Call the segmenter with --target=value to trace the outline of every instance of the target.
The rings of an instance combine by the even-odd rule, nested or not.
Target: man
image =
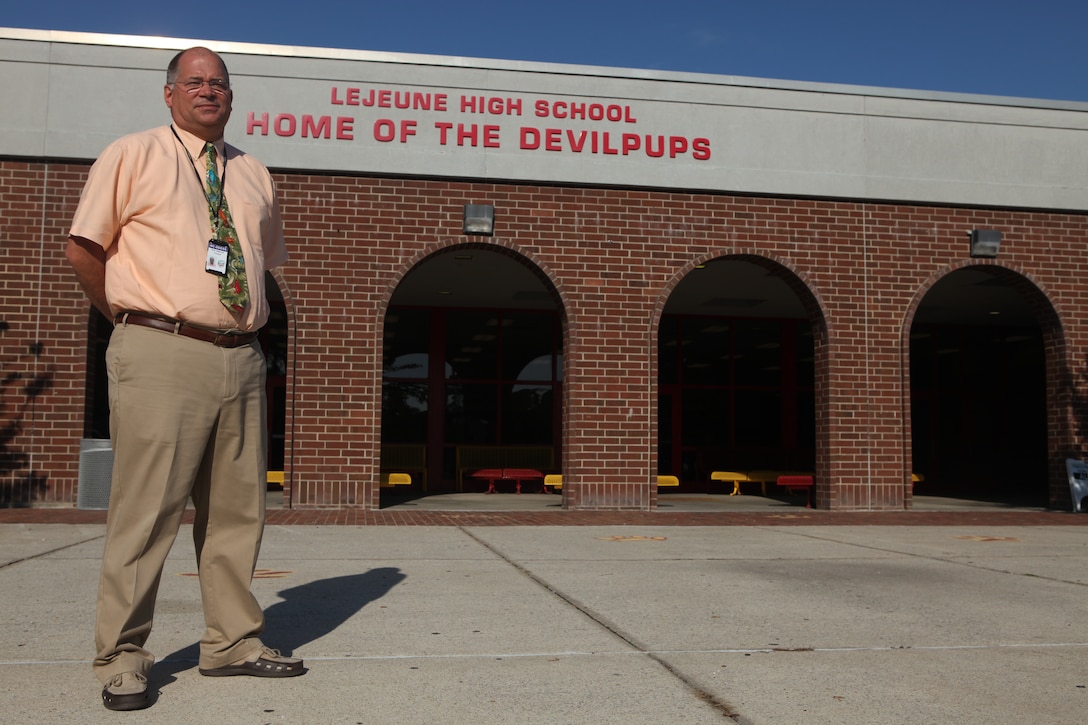
[[[304,674],[303,662],[267,648],[259,638],[265,618],[250,589],[263,531],[266,479],[265,362],[255,336],[269,315],[263,287],[265,271],[288,261],[272,177],[262,164],[222,141],[233,103],[228,72],[220,57],[206,48],[191,48],[176,55],[168,67],[164,96],[173,124],[124,137],[107,147],[91,169],[71,228],[66,255],[92,304],[116,323],[107,352],[114,468],[97,610],[95,673],[103,684],[103,705],[112,710],[135,710],[150,705],[146,678],[155,657],[145,649],[164,561],[175,539],[188,498],[195,507],[194,536],[206,628],[200,642],[199,673],[208,676],[242,675],[282,677]]]

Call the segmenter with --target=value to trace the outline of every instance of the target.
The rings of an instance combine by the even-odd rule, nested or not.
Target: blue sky
[[[1088,0],[840,0],[665,0],[661,2],[587,0],[438,2],[417,0],[350,0],[346,2],[224,2],[192,5],[141,0],[114,0],[107,2],[31,0],[6,4],[0,12],[0,26],[370,50],[636,68],[1088,102]]]

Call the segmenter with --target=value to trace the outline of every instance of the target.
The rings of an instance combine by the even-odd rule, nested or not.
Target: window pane
[[[682,376],[684,384],[710,384],[725,385],[730,383],[729,323],[724,320],[712,318],[686,318],[681,322],[683,358]]]
[[[427,437],[427,415],[428,411],[427,388],[426,383],[387,382],[382,385],[382,437],[385,442],[396,443],[416,443],[425,442]]]
[[[401,308],[391,309],[386,316],[384,331],[383,376],[387,379],[391,378],[404,379],[426,379],[428,372],[429,330],[429,315],[427,311]]]
[[[780,447],[781,437],[781,395],[779,391],[765,391],[737,390],[735,397],[736,405],[735,442],[738,447],[745,446],[775,448]]]
[[[285,308],[283,304],[272,302],[270,306],[269,318],[263,331],[262,338],[268,342],[264,345],[268,376],[287,376],[288,340],[288,328]]]
[[[911,332],[910,343],[910,360],[911,386],[912,392],[927,391],[933,386],[933,354],[932,350],[933,336],[932,331],[921,325],[916,324]]]
[[[781,384],[781,323],[776,320],[739,320],[734,322],[734,354],[735,374],[734,383],[739,386],[776,386]]]
[[[799,448],[811,450],[815,448],[816,437],[815,416],[815,394],[811,391],[800,391],[797,397],[797,419],[798,439],[797,444]]]
[[[447,379],[470,380],[490,380],[495,378],[497,373],[498,347],[500,318],[498,312],[488,311],[463,311],[449,310],[446,317],[446,335]]]
[[[462,444],[489,444],[498,442],[496,417],[498,409],[497,387],[492,384],[447,384],[445,429],[447,443]]]
[[[553,386],[549,385],[513,385],[504,397],[502,443],[507,444],[527,444],[540,445],[552,443]]]
[[[815,346],[814,337],[811,325],[806,321],[799,321],[797,325],[798,329],[797,350],[797,385],[804,387],[810,387],[814,385],[815,375]]]
[[[730,420],[729,391],[720,389],[689,389],[684,390],[682,397],[682,434],[684,447],[699,446],[728,446],[730,438],[729,422]]]
[[[506,380],[531,381],[551,381],[553,377],[552,369],[554,330],[554,316],[550,314],[508,312],[503,314],[501,326],[502,362],[502,378]]]

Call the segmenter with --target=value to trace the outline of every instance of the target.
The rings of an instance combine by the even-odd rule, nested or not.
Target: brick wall
[[[656,505],[651,479],[656,472],[656,328],[669,293],[697,263],[733,255],[784,273],[813,319],[816,336],[818,507],[839,509],[900,508],[910,503],[909,325],[926,291],[948,272],[982,262],[1022,289],[1043,325],[1046,350],[1051,502],[1068,501],[1064,457],[1084,454],[1088,381],[1084,245],[1088,235],[1086,215],[624,190],[277,173],[292,262],[276,275],[287,304],[293,342],[289,359],[287,480],[295,507],[378,506],[377,461],[380,442],[381,351],[384,310],[400,279],[426,256],[462,243],[500,249],[534,267],[557,299],[564,321],[563,503],[579,509],[647,509]],[[85,394],[87,304],[63,261],[64,241],[86,166],[0,161],[0,318],[7,326],[0,338],[4,383],[4,422],[18,418],[7,451],[28,454],[5,472],[5,485],[26,479],[26,497],[41,505],[74,502]],[[495,238],[461,236],[461,208],[464,203],[492,203],[498,211]],[[973,228],[1003,229],[1004,237],[999,260],[970,260],[965,232]]]
[[[87,306],[64,261],[65,218],[70,219],[87,169],[57,164],[0,163],[0,335],[0,505],[65,504],[75,501],[79,442],[82,433],[85,393]]]

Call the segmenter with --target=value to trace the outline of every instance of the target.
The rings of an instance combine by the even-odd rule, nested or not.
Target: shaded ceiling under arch
[[[1031,327],[1040,325],[1033,309],[1013,285],[1010,278],[1014,273],[999,268],[995,269],[984,266],[962,268],[950,273],[937,281],[925,295],[914,318],[914,323],[995,326]]]
[[[539,276],[526,263],[503,253],[477,247],[466,247],[440,253],[422,261],[404,277],[393,295],[393,305],[449,307],[502,307],[516,309],[556,309],[555,299]],[[781,276],[752,262],[723,257],[687,274],[670,296],[665,311],[674,314],[801,319],[807,316],[801,301]],[[961,269],[937,282],[925,296],[914,321],[937,324],[963,324],[1029,326],[1038,324],[1030,307],[1007,280],[982,267]]]
[[[391,301],[392,305],[432,307],[460,307],[467,308],[496,307],[513,309],[554,310],[557,306],[553,296],[541,278],[531,267],[529,262],[519,260],[503,253],[477,247],[465,247],[438,253],[420,262],[399,282]]]

